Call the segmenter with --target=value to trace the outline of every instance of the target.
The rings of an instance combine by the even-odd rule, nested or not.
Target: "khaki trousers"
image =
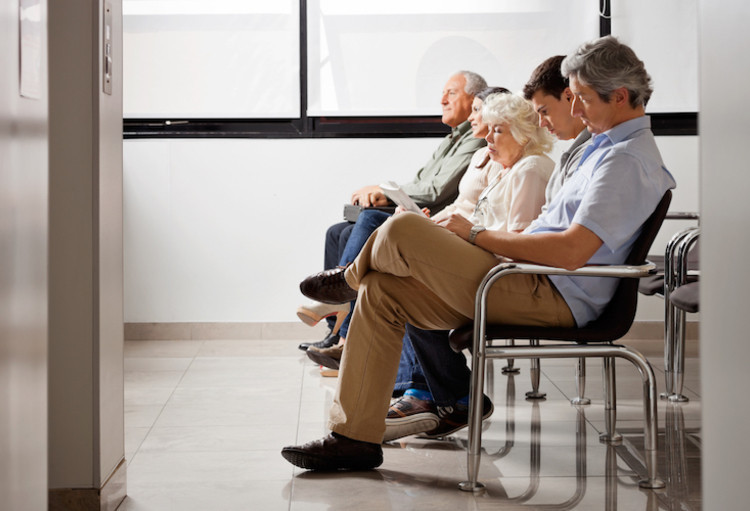
[[[425,329],[447,330],[462,326],[473,319],[476,290],[487,272],[499,262],[494,255],[474,245],[418,214],[402,213],[390,219],[371,235],[357,258],[346,271],[345,276],[348,283],[358,294],[342,358],[337,388],[329,419],[330,429],[349,438],[380,444],[385,428],[385,418],[397,373],[406,323]],[[525,275],[511,275],[502,278],[492,287],[488,302],[488,316],[492,322],[529,325],[574,326],[574,320],[566,303],[545,276]]]

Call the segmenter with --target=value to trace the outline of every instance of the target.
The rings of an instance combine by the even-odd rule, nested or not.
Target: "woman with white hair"
[[[555,164],[545,153],[551,149],[553,140],[547,129],[538,127],[538,116],[529,102],[519,96],[511,94],[492,94],[485,99],[482,110],[482,119],[488,125],[487,140],[487,154],[501,168],[481,193],[471,214],[462,213],[476,228],[520,232],[538,216],[545,201],[545,189]],[[401,397],[391,405],[387,414],[384,441],[394,440],[409,435],[421,433],[428,437],[442,437],[461,429],[467,423],[463,418],[467,411],[470,380],[464,354],[452,352],[447,343],[448,330],[424,330],[408,325],[394,394],[402,393]],[[410,340],[415,338],[432,348],[428,357],[422,355],[413,348]],[[492,413],[492,403],[485,398],[485,417]],[[445,220],[447,215],[442,215],[437,221]]]
[[[488,125],[487,145],[490,158],[502,165],[503,169],[482,193],[473,214],[469,219],[475,225],[488,229],[520,232],[528,226],[540,213],[545,200],[544,191],[555,164],[546,154],[553,147],[553,140],[547,129],[539,127],[537,114],[529,102],[519,96],[510,94],[495,94],[486,99],[483,109],[483,118]]]

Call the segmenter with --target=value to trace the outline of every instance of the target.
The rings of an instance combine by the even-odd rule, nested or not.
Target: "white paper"
[[[412,198],[405,193],[400,187],[399,185],[392,181],[388,181],[379,185],[384,194],[392,201],[398,205],[403,207],[408,211],[424,214]]]

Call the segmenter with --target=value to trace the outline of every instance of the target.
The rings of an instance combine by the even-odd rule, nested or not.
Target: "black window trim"
[[[381,138],[442,137],[449,132],[449,128],[441,123],[439,116],[389,116],[367,117],[315,117],[307,115],[308,100],[307,65],[307,0],[300,0],[300,117],[293,119],[201,119],[193,118],[181,119],[125,118],[123,122],[123,135],[125,139],[156,138],[248,138],[271,139],[316,138]],[[652,130],[656,136],[694,136],[698,134],[698,112],[681,112],[677,113],[651,113]],[[611,35],[610,0],[600,0],[600,36]]]

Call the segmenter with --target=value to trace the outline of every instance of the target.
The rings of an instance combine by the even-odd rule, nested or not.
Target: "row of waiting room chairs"
[[[699,311],[699,256],[698,243],[700,232],[699,227],[690,227],[675,234],[667,245],[663,258],[652,258],[660,267],[660,271],[655,275],[640,280],[639,292],[648,296],[661,296],[664,300],[664,346],[665,380],[666,388],[661,397],[672,402],[684,402],[689,400],[683,393],[684,365],[686,342],[686,313],[694,313]],[[691,213],[671,214],[669,218],[699,220],[698,215]]]
[[[598,357],[603,359],[605,419],[605,432],[599,437],[602,442],[615,445],[623,438],[615,430],[616,419],[615,358],[624,358],[636,366],[643,380],[644,441],[646,477],[638,483],[643,489],[661,489],[666,485],[658,476],[656,468],[657,445],[656,384],[654,372],[645,357],[636,350],[614,343],[628,332],[634,320],[640,281],[662,281],[661,294],[665,299],[665,370],[667,374],[667,398],[674,402],[686,399],[681,393],[684,367],[685,323],[684,311],[689,311],[690,298],[697,295],[697,289],[687,287],[694,279],[698,259],[688,257],[698,238],[698,228],[691,228],[676,235],[667,247],[662,268],[647,260],[647,254],[667,214],[672,194],[668,191],[647,222],[624,265],[585,267],[572,271],[522,263],[504,263],[493,268],[485,277],[477,292],[475,307],[475,322],[451,332],[451,346],[457,351],[469,348],[472,354],[472,379],[467,456],[467,480],[459,485],[462,490],[480,492],[485,486],[477,480],[480,465],[484,382],[487,363],[496,358],[508,360],[504,373],[513,371],[513,359],[526,358],[531,360],[532,391],[526,395],[531,398],[544,397],[539,391],[539,359],[544,358],[578,358],[576,377],[578,396],[572,403],[585,405],[588,401],[583,394],[585,386],[585,358]],[[496,281],[505,275],[523,273],[610,277],[620,278],[620,282],[612,300],[597,320],[582,328],[551,328],[488,324],[486,318],[488,291]],[[697,215],[679,213],[668,217],[697,219]],[[492,341],[513,339],[503,345],[494,345]],[[553,344],[540,344],[540,340],[568,342]],[[521,346],[517,340],[529,341]]]

